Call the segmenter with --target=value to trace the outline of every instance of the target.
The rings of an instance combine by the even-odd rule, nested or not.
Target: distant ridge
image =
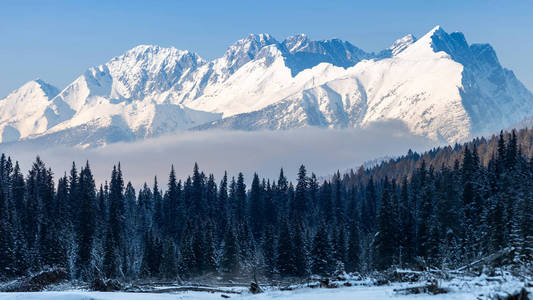
[[[313,41],[303,34],[292,36],[280,42],[268,34],[253,34],[232,44],[222,57],[208,61],[192,52],[150,45],[140,45],[100,66],[92,67],[61,91],[39,79],[29,82],[0,101],[0,133],[2,143],[32,140],[36,143],[74,145],[91,147],[119,141],[129,141],[192,129],[203,130],[217,128],[244,130],[278,130],[311,126],[330,128],[361,128],[373,122],[399,120],[405,123],[411,132],[428,137],[438,142],[463,141],[473,136],[490,133],[517,123],[533,114],[533,96],[515,76],[513,72],[501,66],[493,48],[487,44],[468,44],[462,32],[448,33],[438,25],[420,39],[407,35],[392,43],[390,47],[377,53],[368,53],[348,42],[337,39]]]

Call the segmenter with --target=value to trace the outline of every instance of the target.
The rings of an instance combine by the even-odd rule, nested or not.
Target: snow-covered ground
[[[293,291],[272,291],[257,295],[246,294],[240,295],[227,295],[234,299],[255,299],[259,300],[268,299],[314,300],[331,299],[373,299],[377,300],[382,299],[412,299],[412,295],[407,296],[395,295],[392,286],[383,286],[379,287],[356,287],[333,289],[301,289]],[[146,299],[188,299],[192,300],[215,299],[223,299],[220,293],[192,292],[185,292],[164,294],[111,292],[95,292],[73,291],[66,291],[64,292],[19,293],[4,293],[0,294],[0,300],[22,299],[25,300],[43,300],[47,299],[70,300],[87,300],[92,299],[105,300],[109,299],[118,300],[125,299],[129,300]],[[450,294],[436,296],[426,295],[417,295],[416,299],[476,299],[476,295],[471,295],[467,293],[454,293]]]
[[[320,288],[302,288],[289,291],[269,290],[262,294],[254,295],[245,292],[239,295],[227,293],[226,295],[233,299],[267,300],[272,299],[305,300],[311,300],[334,299],[338,300],[369,299],[373,300],[388,299],[430,299],[434,300],[463,299],[492,299],[496,295],[504,295],[518,291],[524,286],[524,282],[514,278],[501,277],[498,281],[485,277],[455,279],[441,283],[442,287],[450,291],[445,294],[433,295],[427,294],[405,295],[394,290],[421,285],[421,283],[408,284],[402,283],[380,286],[372,286],[362,285],[332,289]],[[16,299],[25,300],[45,300],[49,299],[68,300],[87,300],[91,299],[98,300],[119,300],[156,299],[160,300],[171,299],[197,300],[212,299],[225,299],[220,292],[211,293],[207,292],[199,292],[151,293],[105,292],[73,291],[29,293],[0,293],[0,300]],[[533,288],[528,288],[530,294]]]

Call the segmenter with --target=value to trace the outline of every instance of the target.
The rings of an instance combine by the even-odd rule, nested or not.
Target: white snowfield
[[[351,44],[340,40],[311,41],[304,35],[296,35],[279,42],[267,34],[251,35],[229,47],[221,58],[207,61],[188,51],[145,45],[138,46],[100,66],[91,68],[60,92],[40,80],[29,82],[0,101],[0,142],[33,139],[49,144],[95,145],[145,138],[190,129],[222,128],[244,130],[276,130],[312,126],[331,128],[364,127],[373,122],[393,119],[403,121],[412,132],[440,142],[455,142],[510,126],[533,114],[533,96],[509,70],[502,68],[492,47],[487,44],[468,44],[461,33],[447,33],[438,26],[418,40],[408,35],[394,42],[391,47],[378,53],[367,53]]]
[[[102,300],[173,299],[194,300],[225,299],[262,300],[277,299],[300,300],[321,300],[325,299],[348,300],[358,299],[362,300],[407,299],[449,300],[454,299],[496,299],[496,296],[506,296],[517,293],[526,286],[526,290],[529,294],[530,299],[533,299],[533,289],[531,285],[531,276],[524,274],[518,277],[512,275],[508,272],[499,272],[500,275],[491,277],[484,275],[474,277],[468,276],[457,276],[450,279],[438,280],[438,286],[448,292],[441,294],[406,294],[405,288],[425,286],[428,282],[422,279],[418,282],[412,283],[394,283],[379,286],[373,285],[374,280],[349,278],[346,282],[350,282],[353,287],[342,287],[342,283],[337,283],[341,288],[311,288],[304,285],[293,285],[291,291],[282,291],[274,287],[263,287],[264,293],[254,295],[248,292],[247,287],[243,286],[208,286],[212,288],[216,287],[216,292],[185,291],[165,293],[98,292],[75,290],[41,292],[27,293],[0,293],[0,300],[44,300],[53,299],[76,300]],[[176,286],[159,286],[152,289],[169,289],[176,288]]]
[[[259,300],[276,299],[299,300],[322,300],[326,299],[345,300],[361,299],[359,300],[404,299],[476,299],[475,296],[471,296],[467,294],[452,294],[436,296],[425,295],[395,296],[389,288],[376,287],[368,288],[359,288],[350,288],[319,290],[312,290],[308,289],[290,292],[270,292],[258,295],[246,295],[230,296],[230,299],[255,299]],[[0,294],[0,300],[107,300],[162,300],[171,299],[196,300],[223,299],[219,293],[213,293],[187,292],[175,294],[124,293],[102,292],[44,292],[42,293],[26,293]]]
[[[264,293],[255,295],[249,294],[234,295],[232,294],[225,294],[232,299],[255,300],[283,299],[292,300],[322,300],[326,299],[345,300],[377,300],[396,299],[445,300],[462,299],[467,300],[486,299],[497,294],[504,295],[507,293],[501,291],[514,292],[519,290],[519,285],[512,286],[492,287],[482,287],[471,285],[473,283],[465,282],[462,291],[455,291],[445,294],[432,295],[428,294],[404,295],[398,293],[393,290],[396,288],[406,287],[400,284],[388,286],[360,286],[331,289],[314,289],[306,288],[289,291],[268,291]],[[0,300],[104,300],[161,300],[170,299],[197,300],[226,299],[221,297],[222,293],[192,292],[184,292],[163,294],[149,293],[101,292],[69,291],[59,292],[21,293],[0,293]]]

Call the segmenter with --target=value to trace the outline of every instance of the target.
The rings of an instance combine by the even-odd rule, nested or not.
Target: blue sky
[[[139,44],[154,44],[190,50],[207,59],[221,56],[229,45],[250,33],[269,33],[278,39],[297,33],[305,33],[313,39],[342,38],[367,51],[377,51],[389,46],[394,40],[408,33],[412,33],[419,37],[436,25],[441,25],[447,31],[463,31],[470,43],[477,42],[491,43],[496,50],[503,65],[513,70],[529,89],[533,91],[533,1],[435,1],[427,0],[405,1],[287,1],[119,1],[52,1],[0,0],[0,98],[29,80],[40,78],[53,84],[62,89],[90,66],[101,64],[113,57]]]

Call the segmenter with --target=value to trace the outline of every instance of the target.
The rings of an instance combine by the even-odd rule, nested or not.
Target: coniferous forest
[[[477,139],[461,146],[438,148],[423,154],[411,153],[372,168],[335,174],[327,179],[320,179],[301,165],[294,183],[290,182],[282,169],[277,180],[266,180],[255,174],[252,179],[245,179],[242,173],[216,178],[203,172],[194,164],[191,176],[181,180],[176,178],[173,166],[164,181],[154,178],[139,188],[129,183],[119,164],[111,167],[110,181],[96,185],[89,162],[81,166],[73,165],[69,173],[58,178],[38,156],[27,173],[23,174],[17,162],[2,154],[0,164],[0,279],[5,280],[52,268],[65,268],[72,280],[88,282],[96,278],[168,280],[190,280],[220,275],[225,279],[259,277],[265,279],[307,278],[312,275],[328,275],[337,271],[366,273],[395,267],[453,269],[506,248],[511,254],[510,259],[499,261],[501,265],[530,266],[533,256],[533,161],[530,150],[533,142],[531,129],[503,133],[490,139]]]

